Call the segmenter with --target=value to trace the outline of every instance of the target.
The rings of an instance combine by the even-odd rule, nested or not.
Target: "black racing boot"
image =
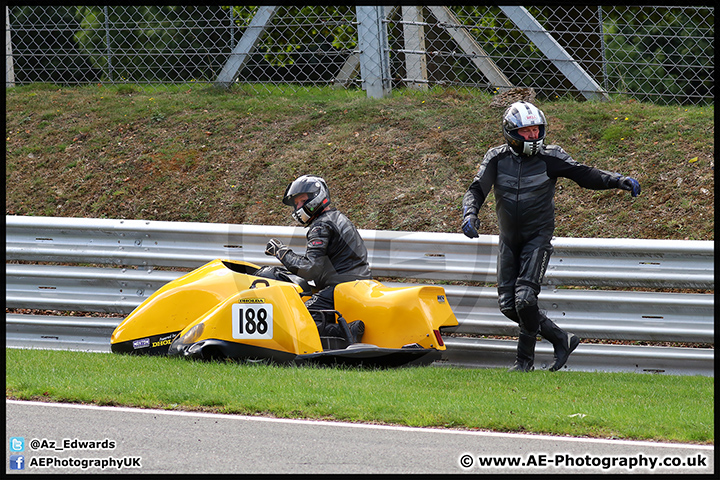
[[[564,331],[548,318],[543,315],[543,317],[540,322],[540,334],[553,345],[555,363],[548,369],[551,371],[556,371],[562,368],[566,363],[571,353],[576,349],[580,342],[579,338],[575,335]]]
[[[338,324],[343,332],[343,337],[346,338],[349,344],[359,343],[364,333],[365,327],[364,323],[360,320],[358,320],[348,323],[340,314],[337,319]]]
[[[349,344],[355,343],[354,336],[351,331],[345,319],[340,315],[338,315],[337,322],[339,326],[342,333],[342,337],[346,339]]]
[[[361,343],[362,337],[364,333],[365,327],[364,322],[360,320],[356,320],[349,323],[348,325],[349,329],[352,334],[353,338],[353,343]]]
[[[529,372],[534,370],[534,354],[536,341],[536,337],[534,335],[530,335],[521,331],[518,341],[517,353],[515,363],[508,371],[516,371]]]

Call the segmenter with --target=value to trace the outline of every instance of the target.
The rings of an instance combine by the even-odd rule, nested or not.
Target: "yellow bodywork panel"
[[[186,327],[180,334],[180,340],[198,324],[203,323],[202,335],[198,338],[192,338],[192,343],[202,339],[216,339],[231,342],[240,342],[244,344],[298,355],[319,352],[323,350],[316,325],[300,297],[296,286],[281,282],[268,286],[260,283],[254,288],[235,293],[211,310]]]
[[[295,356],[315,354],[324,350],[314,321],[304,304],[303,288],[293,283],[255,276],[258,266],[245,262],[217,259],[161,287],[133,311],[112,333],[111,342],[114,351],[141,353],[168,353],[167,347],[171,342],[179,348],[184,344],[189,351],[196,345],[218,342],[225,348],[245,348],[244,352],[281,352]],[[383,348],[395,349],[416,344],[426,349],[445,350],[438,331],[441,326],[457,326],[457,321],[446,298],[444,289],[438,286],[388,287],[374,280],[360,280],[337,285],[334,293],[335,308],[347,321],[362,320],[365,324],[365,332],[361,342]]]
[[[444,345],[440,346],[433,332],[443,326],[457,326],[457,320],[449,305],[443,288],[434,286],[400,287],[394,288],[385,286],[379,282],[372,280],[361,280],[340,284],[336,287],[334,296],[336,308],[348,322],[362,320],[366,327],[362,342],[388,348],[398,348],[404,345],[416,343],[425,348],[445,349]]]
[[[246,265],[255,269],[260,268],[250,263],[216,259],[168,283],[156,291],[141,304],[116,328],[111,337],[111,344],[151,336],[180,331],[229,298],[242,291],[247,290],[258,277],[235,272],[227,266],[235,264],[241,266]],[[289,283],[270,279],[261,279],[270,285],[287,284]],[[297,292],[303,290],[298,285]]]

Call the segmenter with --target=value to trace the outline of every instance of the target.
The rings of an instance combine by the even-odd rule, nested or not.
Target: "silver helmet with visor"
[[[515,102],[508,107],[503,115],[502,126],[504,138],[516,154],[529,156],[537,154],[540,150],[543,144],[546,134],[547,121],[543,112],[531,103],[525,102]],[[518,133],[518,129],[531,126],[539,126],[539,134],[537,139],[527,140]]]

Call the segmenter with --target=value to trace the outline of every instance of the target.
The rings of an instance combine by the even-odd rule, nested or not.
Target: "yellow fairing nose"
[[[265,349],[269,352],[280,352],[295,355],[307,354],[322,351],[321,341],[314,321],[301,300],[296,286],[285,284],[268,285],[263,282],[255,287],[234,294],[189,325],[181,332],[177,341],[177,347],[205,341],[211,341],[222,346],[230,354],[233,349],[241,348],[247,351],[261,352]],[[201,335],[194,335],[200,329]],[[197,328],[202,323],[202,329]]]
[[[166,284],[151,295],[118,325],[111,337],[111,349],[118,352],[146,354],[165,354],[173,338],[190,324],[195,322],[230,297],[234,297],[239,292],[250,289],[254,281],[260,281],[263,285],[288,284],[277,280],[261,279],[243,272],[258,270],[258,266],[250,263],[216,259]],[[294,296],[299,298],[300,287],[295,287]]]

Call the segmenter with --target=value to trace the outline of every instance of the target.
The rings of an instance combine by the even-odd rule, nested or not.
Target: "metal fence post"
[[[604,100],[610,100],[607,92],[598,84],[592,78],[539,23],[524,7],[506,6],[499,7],[514,24],[528,36],[528,37],[545,55],[571,82],[587,99]]]
[[[10,7],[6,6],[6,88],[13,87],[15,86],[13,56],[12,52],[11,35],[9,13],[9,8]]]
[[[112,57],[110,33],[109,14],[108,7],[104,5],[103,10],[104,14],[105,36],[106,45],[107,65],[108,70],[107,71],[108,80],[113,81],[114,79],[112,63]]]
[[[507,90],[513,86],[511,82],[471,35],[469,35],[466,29],[461,27],[461,23],[448,7],[442,6],[429,6],[428,8],[436,18],[443,26],[457,44],[466,54],[471,55],[472,61],[488,80],[491,86],[497,87],[501,91]]]
[[[426,55],[425,35],[421,8],[414,6],[402,6],[402,16],[405,51],[406,79],[408,88],[420,90],[428,90],[427,64]]]
[[[227,88],[230,87],[237,77],[248,58],[255,49],[260,38],[266,27],[269,25],[277,10],[278,6],[261,6],[258,10],[235,48],[230,55],[228,60],[215,81],[215,85]]]
[[[391,82],[389,60],[389,49],[387,27],[384,18],[382,6],[369,7],[365,6],[358,6],[356,10],[358,25],[358,41],[360,52],[359,57],[363,88],[369,98],[382,98],[391,94]]]
[[[603,85],[605,90],[608,91],[609,89],[608,72],[608,66],[606,52],[606,45],[604,37],[605,31],[604,33],[603,7],[598,5],[598,13],[599,19],[598,23],[600,43],[601,43],[602,67]]]

